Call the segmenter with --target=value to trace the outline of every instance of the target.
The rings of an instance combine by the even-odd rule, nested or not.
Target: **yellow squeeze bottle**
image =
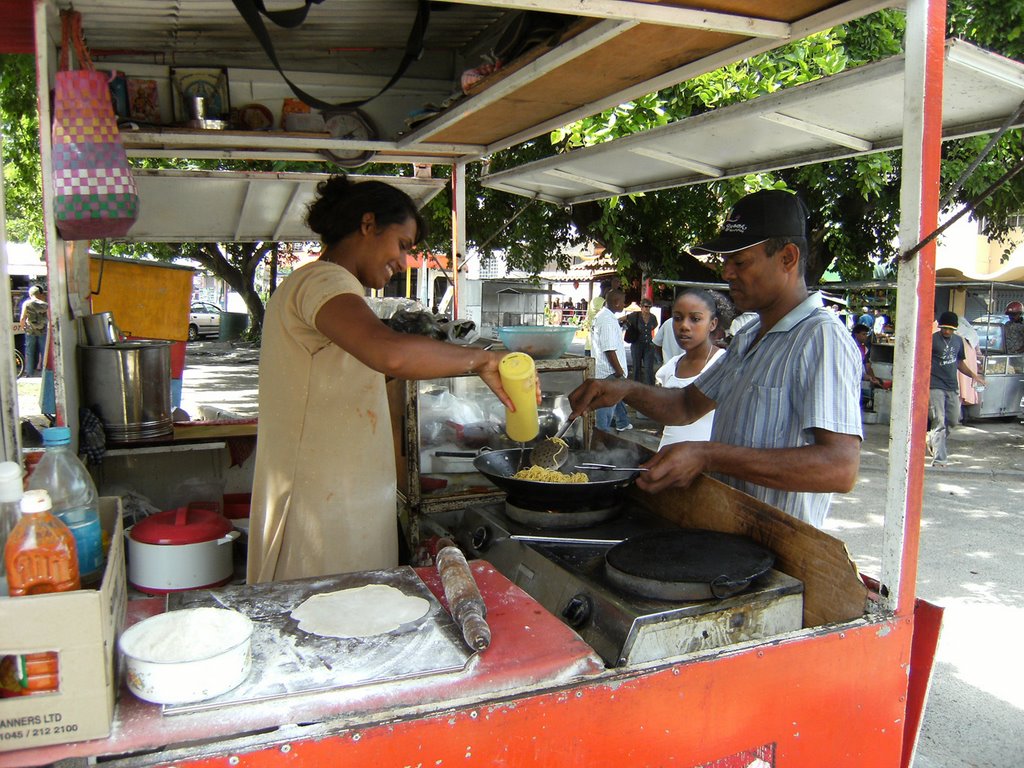
[[[506,408],[506,433],[511,440],[522,443],[535,439],[539,432],[539,423],[536,398],[536,372],[533,358],[524,353],[514,352],[503,357],[499,364],[499,373],[503,387],[515,405],[515,411],[511,412]]]

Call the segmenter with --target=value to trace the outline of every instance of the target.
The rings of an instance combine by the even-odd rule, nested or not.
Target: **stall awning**
[[[491,174],[483,179],[484,186],[565,205],[621,195],[693,184],[899,148],[902,141],[904,56],[897,56],[790,89],[709,112],[642,133]],[[943,95],[943,130],[946,140],[996,130],[1024,101],[1024,65],[957,39],[946,43]]]
[[[307,205],[315,198],[316,185],[330,176],[323,174],[134,170],[140,197],[140,216],[125,239],[141,242],[178,242],[186,240],[212,242],[292,241],[297,242],[317,239],[304,223]],[[445,187],[447,180],[389,176],[385,177],[351,176],[353,182],[375,178],[402,189],[421,208]]]
[[[0,0],[0,18],[3,22],[0,26],[0,54],[32,54],[35,49],[35,42],[33,16],[33,3],[28,0]]]

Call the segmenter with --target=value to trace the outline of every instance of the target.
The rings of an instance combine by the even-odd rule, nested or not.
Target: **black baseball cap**
[[[953,329],[957,329],[959,322],[958,316],[955,312],[947,311],[941,314],[938,319],[938,323],[939,327],[944,327]]]
[[[774,238],[805,238],[808,210],[802,199],[795,194],[782,190],[762,190],[746,196],[737,202],[728,215],[718,236],[712,240],[690,249],[691,253],[699,254],[716,253],[733,253]]]

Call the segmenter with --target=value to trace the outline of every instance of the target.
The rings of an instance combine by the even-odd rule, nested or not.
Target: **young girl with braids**
[[[657,385],[674,388],[683,388],[692,382],[707,368],[717,362],[725,355],[725,351],[714,344],[712,337],[720,322],[718,304],[708,290],[690,289],[679,295],[673,304],[672,313],[673,330],[677,342],[684,352],[668,360],[656,373]],[[706,441],[710,439],[714,414],[713,410],[693,423],[685,425],[665,425],[659,450],[670,444],[687,441]]]

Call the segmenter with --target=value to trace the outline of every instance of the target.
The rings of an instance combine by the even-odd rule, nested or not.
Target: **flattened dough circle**
[[[341,638],[366,637],[387,633],[406,623],[417,620],[429,611],[429,602],[422,598],[408,595],[393,587],[385,585],[367,585],[360,587],[313,595],[292,610],[290,616],[299,622],[299,629],[316,635]]]

